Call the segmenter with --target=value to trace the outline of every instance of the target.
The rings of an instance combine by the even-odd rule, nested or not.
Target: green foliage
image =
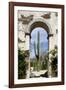
[[[58,61],[57,63],[57,58],[56,56],[52,62],[52,72],[53,76],[57,76],[57,65]]]
[[[57,68],[58,60],[58,50],[56,45],[55,48],[50,52],[52,55],[51,59],[52,61],[51,63],[52,67],[52,76],[57,76],[57,70],[58,66]]]
[[[34,61],[31,61],[30,64],[32,68],[34,65]]]
[[[47,69],[47,63],[45,63],[43,62],[41,66],[42,66],[41,69],[43,70]]]
[[[48,61],[49,57],[48,52],[44,57],[44,61],[42,62],[41,69],[43,70],[48,69]]]
[[[33,67],[33,70],[36,71],[37,69],[37,61],[35,60],[30,62],[31,67]]]
[[[26,76],[26,64],[25,57],[25,53],[23,52],[24,51],[18,50],[18,79],[24,79]]]

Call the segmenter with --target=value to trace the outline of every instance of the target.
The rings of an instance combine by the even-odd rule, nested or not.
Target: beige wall
[[[29,17],[27,16],[33,15],[33,19],[30,23],[26,24],[21,23],[24,21],[20,21],[18,27],[18,33],[19,31],[18,37],[23,41],[25,41],[25,43],[20,43],[18,44],[22,51],[23,50],[29,50],[29,37],[27,37],[29,36],[25,37],[25,33],[30,33],[30,28],[31,24],[32,24],[37,21],[41,21],[45,23],[46,23],[49,28],[50,32],[50,34],[53,34],[53,36],[49,38],[49,50],[53,49],[55,45],[57,45],[58,38],[57,37],[56,30],[58,27],[57,28],[58,24],[57,26],[58,20],[58,16],[56,16],[56,13],[52,12],[51,11],[50,18],[47,19],[40,16],[47,14],[49,12],[37,12],[23,11],[19,11],[18,16],[18,18],[21,18],[21,15],[24,15],[24,17]]]

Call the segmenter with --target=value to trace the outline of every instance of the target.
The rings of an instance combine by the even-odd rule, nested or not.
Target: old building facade
[[[26,51],[24,50],[29,50],[30,48],[29,49],[30,45],[31,33],[33,29],[37,27],[41,27],[45,29],[46,30],[48,34],[48,37],[49,41],[48,39],[49,43],[49,51],[53,49],[55,49],[53,48],[57,45],[58,41],[58,34],[57,36],[58,32],[58,13],[54,12],[48,12],[44,11],[46,12],[43,12],[39,11],[41,12],[35,11],[20,11],[19,9],[18,14],[18,43],[19,41],[18,46],[20,49]],[[49,77],[51,77],[51,67],[50,63],[51,61],[49,57],[49,63],[50,67],[49,65],[49,69],[48,72],[49,70],[48,74],[49,72]],[[50,58],[52,56],[49,55]],[[29,66],[30,68],[30,63]]]

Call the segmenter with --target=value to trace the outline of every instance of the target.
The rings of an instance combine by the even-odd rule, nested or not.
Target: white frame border
[[[24,6],[20,7],[20,6],[14,6],[14,82],[15,84],[38,83],[40,82],[40,83],[46,83],[46,82],[56,82],[59,81],[60,82],[61,81],[61,39],[60,38],[61,37],[61,27],[60,26],[61,26],[61,9],[55,9],[55,8],[38,8],[38,7],[24,7]],[[35,79],[35,78],[29,78],[29,79],[21,79],[21,80],[18,80],[18,67],[17,66],[18,66],[18,52],[17,52],[18,51],[18,42],[17,41],[18,40],[18,27],[17,26],[19,26],[17,25],[18,23],[17,23],[18,22],[18,19],[17,19],[17,12],[18,10],[27,10],[28,11],[30,10],[32,11],[33,10],[33,11],[51,11],[51,12],[58,12],[58,29],[59,31],[58,31],[58,45],[59,47],[58,47],[58,75],[59,77],[55,77],[55,78],[37,78]],[[60,45],[60,46],[59,45]]]

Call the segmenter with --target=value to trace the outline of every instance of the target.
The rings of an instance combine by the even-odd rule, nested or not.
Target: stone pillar
[[[49,54],[48,67],[48,77],[51,78],[52,76],[52,66],[51,65],[52,61],[51,60],[52,56],[50,52],[53,48],[54,47],[53,44],[53,35],[51,33],[49,36]]]
[[[51,57],[52,57],[50,53],[49,55],[48,66],[48,77],[51,78],[52,76],[52,68],[51,64],[52,60],[51,62]]]
[[[30,37],[31,36],[27,35],[26,35],[25,39],[26,37],[25,44],[25,49],[29,51],[29,53],[30,53],[29,49],[30,50],[29,46],[30,48]],[[28,60],[29,58],[28,63],[27,75],[27,78],[30,78],[30,54]]]
[[[29,57],[28,65],[27,74],[27,78],[30,78],[30,59]]]

